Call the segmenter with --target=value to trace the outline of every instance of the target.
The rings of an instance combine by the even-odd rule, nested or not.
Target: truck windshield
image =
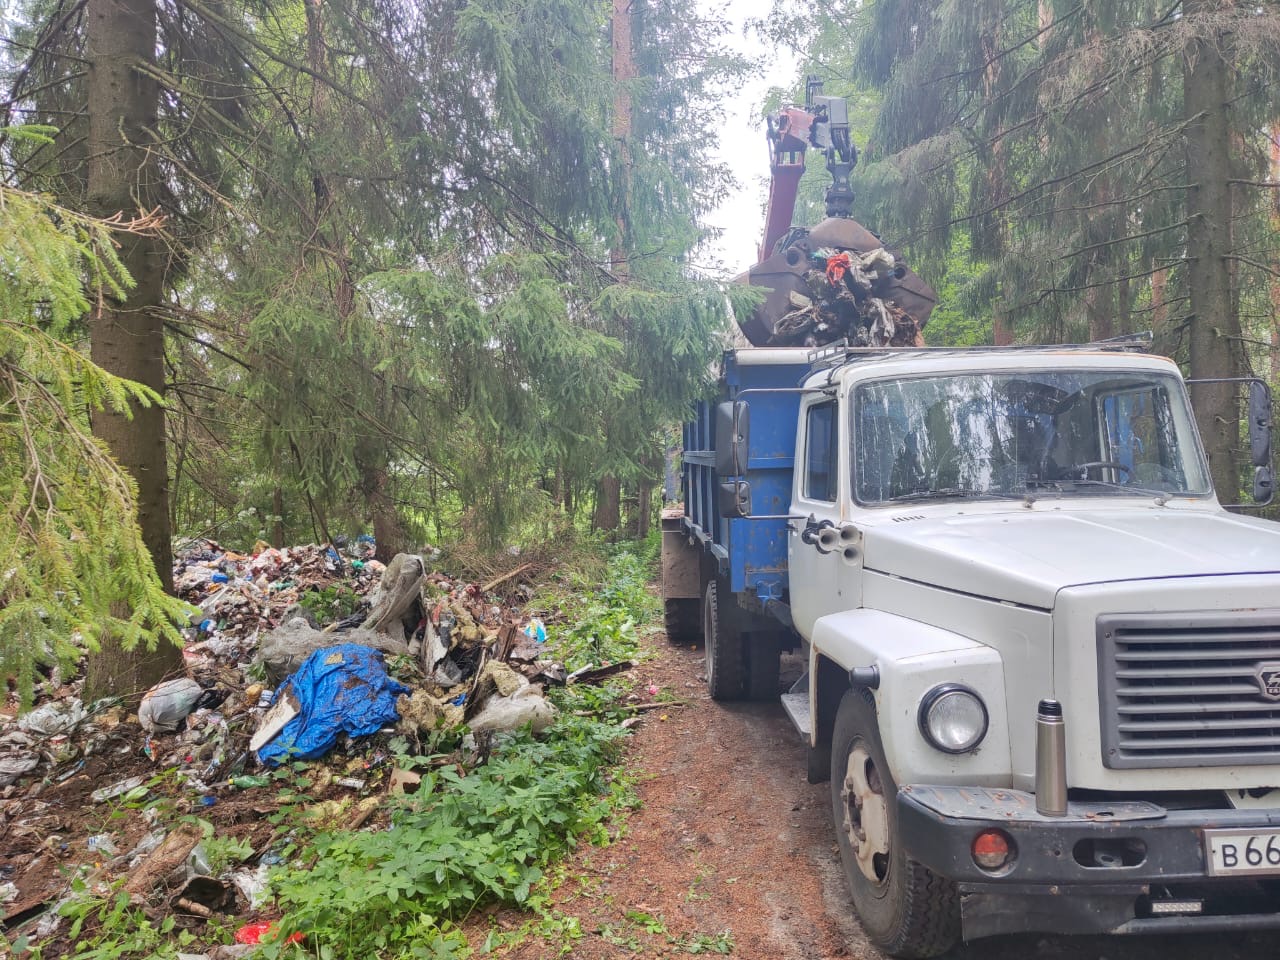
[[[1060,370],[1056,371],[1019,371],[877,381],[860,385],[855,392],[851,429],[854,498],[863,503],[938,497],[1060,494],[1110,496],[1178,494],[1208,495],[1210,486],[1181,383],[1178,378],[1145,372]]]

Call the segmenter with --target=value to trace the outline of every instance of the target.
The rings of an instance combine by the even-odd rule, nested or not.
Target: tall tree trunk
[[[1151,276],[1151,301],[1152,317],[1151,322],[1153,333],[1157,338],[1161,335],[1168,320],[1168,306],[1166,300],[1166,291],[1168,279],[1168,269],[1161,269],[1154,272]]]
[[[1274,386],[1280,379],[1280,278],[1272,277],[1269,283],[1269,289],[1272,312],[1270,364],[1270,378]],[[1270,179],[1274,182],[1280,182],[1280,124],[1273,124],[1270,129],[1269,144],[1270,168]],[[1280,236],[1280,193],[1276,193],[1272,201],[1272,227]]]
[[[620,527],[620,502],[621,484],[616,476],[610,474],[601,478],[598,483],[596,508],[593,517],[593,528],[611,533]]]
[[[1093,287],[1085,292],[1085,304],[1089,339],[1094,342],[1107,339],[1114,335],[1114,313],[1115,291],[1111,286]],[[1094,271],[1090,270],[1089,276],[1094,277]]]
[[[1228,112],[1228,68],[1219,45],[1226,40],[1220,35],[1193,39],[1184,54],[1184,103],[1188,124],[1186,141],[1188,236],[1188,274],[1191,314],[1189,345],[1191,378],[1228,378],[1238,376],[1239,320],[1234,310],[1228,257],[1232,251],[1230,174],[1231,164]],[[1239,497],[1239,477],[1233,455],[1240,439],[1235,384],[1195,386],[1195,414],[1220,500],[1234,503]],[[1214,0],[1185,0],[1182,11],[1189,18],[1211,12],[1224,6]]]
[[[618,233],[616,242],[611,250],[611,260],[614,273],[622,283],[630,276],[627,252],[630,232],[629,209],[632,160],[630,144],[633,105],[629,83],[635,78],[632,41],[630,0],[613,0],[611,25],[612,65],[614,88],[612,131],[617,144],[619,161],[615,200],[615,221]],[[621,520],[621,482],[615,475],[606,475],[598,482],[596,508],[593,518],[593,527],[610,532],[618,530]],[[605,443],[610,442],[607,428],[604,432]]]
[[[375,558],[384,563],[388,563],[405,547],[405,536],[390,493],[389,478],[386,469],[372,469],[365,472],[366,481],[370,485],[362,489],[366,496],[373,522],[373,533],[376,543]]]
[[[158,103],[158,85],[141,70],[154,60],[157,28],[155,0],[88,0],[86,8],[86,54],[88,62],[88,212],[105,217],[151,209],[159,175],[146,152],[147,129],[154,127]],[[160,311],[169,251],[158,237],[121,233],[119,254],[135,284],[121,301],[108,295],[91,318],[91,359],[109,372],[164,392],[164,336]],[[172,592],[172,556],[164,412],[159,406],[143,407],[131,402],[128,414],[106,409],[93,415],[93,430],[137,483],[139,520],[143,538],[165,590]],[[105,695],[137,695],[183,663],[179,649],[167,643],[150,652],[140,648],[124,651],[113,637],[89,661],[84,696],[86,702]]]
[[[653,505],[653,496],[655,485],[652,480],[646,478],[641,481],[638,494],[636,533],[637,538],[643,540],[648,536],[651,529],[651,516]]]
[[[1014,342],[1013,329],[1009,326],[1007,317],[1001,309],[996,308],[993,313],[992,341],[994,346],[1008,346]]]

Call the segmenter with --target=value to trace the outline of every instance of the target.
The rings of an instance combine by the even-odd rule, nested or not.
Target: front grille
[[[1231,613],[1103,616],[1097,620],[1097,634],[1103,763],[1109,768],[1139,768],[1280,763],[1280,700],[1264,696],[1264,686],[1270,680],[1273,694],[1280,694],[1280,610]]]

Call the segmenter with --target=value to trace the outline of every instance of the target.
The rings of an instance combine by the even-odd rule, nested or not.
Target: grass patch
[[[623,828],[623,814],[637,803],[631,780],[615,771],[627,733],[620,727],[630,683],[621,677],[599,686],[579,686],[549,691],[561,714],[540,738],[526,732],[498,740],[487,762],[473,769],[438,761],[458,744],[452,732],[431,738],[425,749],[432,757],[408,756],[395,748],[397,764],[424,772],[417,792],[395,800],[390,829],[360,831],[325,829],[307,818],[314,777],[326,768],[319,764],[289,763],[267,774],[277,809],[265,816],[282,837],[287,865],[272,870],[271,884],[280,918],[278,940],[261,946],[254,957],[315,957],[321,960],[449,960],[473,955],[459,924],[481,905],[500,902],[529,910],[529,922],[511,933],[493,932],[481,951],[531,935],[552,938],[565,955],[583,934],[578,921],[551,908],[550,891],[564,876],[563,858],[576,844],[609,844]],[[659,541],[611,549],[601,579],[589,580],[582,564],[539,599],[556,612],[553,651],[570,668],[637,657],[640,632],[650,627],[660,606],[647,588]],[[119,894],[93,896],[82,883],[60,911],[71,920],[74,960],[147,960],[198,951],[194,934],[176,928],[171,917],[154,923]],[[246,853],[243,843],[206,836],[206,854],[221,865],[236,862]],[[232,928],[212,924],[199,932],[199,945],[230,941]],[[143,792],[116,802],[110,816],[130,814],[147,802]],[[33,960],[42,960],[40,949],[25,942],[13,944]],[[316,596],[320,608],[331,615],[337,597]],[[289,945],[283,940],[295,931],[304,934],[303,945]],[[628,925],[652,934],[639,919]]]
[[[328,960],[347,958],[439,958],[468,956],[465,938],[456,925],[481,904],[498,902],[530,909],[536,917],[525,933],[555,932],[573,939],[573,924],[549,909],[544,892],[547,871],[578,843],[610,843],[617,814],[635,806],[630,780],[612,776],[627,733],[617,724],[627,713],[621,704],[630,684],[619,680],[598,687],[580,686],[550,691],[561,715],[541,739],[525,734],[504,743],[487,763],[464,775],[452,766],[428,771],[419,790],[399,805],[390,830],[370,833],[334,832],[316,836],[309,853],[310,868],[277,872],[272,883],[283,911],[282,932],[303,931],[309,951]],[[592,588],[576,579],[569,591],[543,597],[561,612],[561,626],[552,633],[556,651],[569,667],[632,658],[639,654],[638,632],[655,616],[659,606],[647,587],[657,548],[647,542],[638,548],[613,550],[603,585]],[[264,956],[286,955],[287,946],[264,947]]]

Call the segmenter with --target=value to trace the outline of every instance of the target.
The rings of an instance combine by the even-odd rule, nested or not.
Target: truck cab
[[[933,957],[964,939],[1015,932],[1132,933],[1173,929],[1240,930],[1280,927],[1280,525],[1226,511],[1214,493],[1184,381],[1171,360],[1107,346],[993,350],[742,349],[726,355],[720,394],[685,428],[684,512],[664,516],[664,594],[676,641],[703,634],[710,691],[717,698],[778,696],[809,746],[811,780],[830,780],[834,826],[855,909],[873,942],[896,957]],[[1250,416],[1260,490],[1269,484],[1269,399],[1261,391]],[[788,691],[779,690],[779,650],[798,650],[807,669]]]

